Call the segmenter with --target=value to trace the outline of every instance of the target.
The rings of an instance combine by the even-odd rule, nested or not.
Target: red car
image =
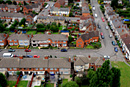
[[[101,32],[100,35],[103,35],[103,32]]]
[[[31,52],[31,50],[29,49],[25,49],[25,52]]]
[[[40,58],[40,56],[35,55],[32,57],[36,58]]]
[[[104,18],[102,16],[102,21],[105,22]]]

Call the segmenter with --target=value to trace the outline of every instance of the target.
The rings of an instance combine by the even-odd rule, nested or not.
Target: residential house
[[[26,34],[11,34],[7,40],[8,40],[8,44],[11,46],[19,46],[17,45],[24,46],[29,46],[30,44],[30,40],[31,36]]]
[[[77,57],[76,59],[75,57],[74,67],[75,71],[80,72],[85,72],[83,71],[87,70],[91,68],[92,69],[97,70],[97,68],[101,67],[104,62],[103,58],[97,57]]]
[[[111,4],[111,1],[113,0],[104,0],[103,3],[106,4]]]
[[[36,46],[43,47],[47,47],[51,45],[51,46],[56,47],[54,46],[61,47],[67,47],[68,40],[68,36],[67,35],[57,34],[37,34],[33,35],[33,36],[31,40],[31,45],[34,47],[38,47]]]
[[[45,70],[46,71],[51,74],[55,74],[59,72],[61,73],[59,74],[70,74],[71,64],[68,60],[68,58],[50,58],[47,57],[38,59],[34,58],[26,58],[22,59],[16,58],[4,58],[0,60],[0,70],[3,71],[1,70],[6,71],[8,71],[10,75],[16,75],[17,70],[18,71],[22,71],[24,73],[28,72],[29,73],[31,72],[39,74],[45,74]]]
[[[60,23],[61,25],[65,25],[65,19],[62,15],[62,17],[52,16],[39,16],[37,19],[37,23],[48,23],[46,24],[50,23],[55,22],[58,24]]]
[[[82,3],[82,14],[86,13],[90,13],[89,7],[87,3],[83,2],[85,3]]]
[[[76,47],[78,47],[82,48],[86,45],[87,45],[92,42],[98,42],[99,40],[99,31],[92,31],[81,35],[76,41]]]
[[[14,0],[12,1],[16,1],[17,4],[22,3],[20,4],[24,4],[24,1],[29,4],[30,2],[30,0]]]
[[[41,10],[42,6],[42,4],[40,3],[35,3],[37,4],[32,4],[23,6],[23,13],[28,13],[34,11],[37,13]]]
[[[6,20],[6,22],[16,21],[14,20],[22,21],[20,20],[26,16],[20,13],[14,13],[4,12],[0,12],[0,19],[2,20]]]
[[[34,19],[36,15],[34,14],[28,14],[30,15],[26,15],[26,22],[29,23],[29,24],[34,23]]]
[[[0,10],[4,12],[19,12],[20,10],[20,6],[16,5],[12,5],[4,4],[0,4]]]
[[[3,47],[7,45],[7,38],[10,36],[8,34],[0,33],[0,47]]]

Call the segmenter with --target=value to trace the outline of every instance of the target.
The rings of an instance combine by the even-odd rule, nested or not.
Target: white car
[[[112,38],[112,34],[110,34],[109,37]]]
[[[106,30],[108,30],[108,28],[110,27],[106,26]]]
[[[108,56],[104,55],[105,60],[106,59],[110,59],[110,56]]]
[[[95,6],[92,7],[95,12]]]
[[[97,18],[97,14],[95,14],[95,18]]]

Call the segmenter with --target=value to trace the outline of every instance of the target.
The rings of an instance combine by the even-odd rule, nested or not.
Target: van
[[[11,53],[4,53],[3,56],[4,57],[6,58],[7,56],[7,58],[12,57],[13,57],[13,54]]]

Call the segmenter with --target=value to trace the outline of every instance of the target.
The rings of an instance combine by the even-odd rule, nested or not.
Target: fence
[[[20,74],[15,85],[15,87],[17,87],[18,84],[20,80]]]
[[[34,76],[34,72],[31,79],[31,81],[29,87],[33,86],[32,85],[33,80]]]

